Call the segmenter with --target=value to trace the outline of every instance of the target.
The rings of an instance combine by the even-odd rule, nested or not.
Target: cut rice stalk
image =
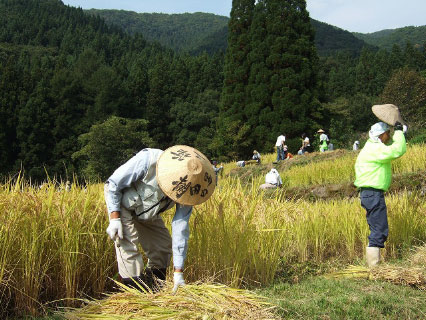
[[[426,290],[426,271],[424,268],[412,267],[402,267],[383,264],[370,269],[362,266],[350,266],[346,269],[328,274],[324,277],[329,278],[361,278],[373,280],[382,280],[391,282],[395,284],[412,286],[421,290]]]
[[[67,319],[73,320],[80,319],[165,319],[194,319],[207,320],[232,319],[236,320],[249,319],[277,319],[272,311],[275,307],[266,301],[266,298],[257,295],[250,291],[239,289],[234,289],[223,285],[207,284],[200,283],[190,284],[180,288],[176,294],[172,294],[172,284],[168,282],[163,290],[155,294],[145,294],[131,288],[122,288],[123,292],[113,294],[102,300],[91,301],[84,307],[80,309],[69,309],[62,315]]]

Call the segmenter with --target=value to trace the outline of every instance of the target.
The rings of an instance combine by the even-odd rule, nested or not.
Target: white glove
[[[120,239],[123,239],[123,229],[122,225],[121,220],[120,218],[113,218],[115,219],[110,219],[110,222],[108,227],[106,231],[109,236],[114,241],[117,234]]]
[[[174,272],[174,282],[173,293],[177,293],[176,292],[180,286],[185,286],[185,282],[183,276],[183,272]]]
[[[403,125],[403,133],[405,134],[407,132],[408,128],[406,125]]]

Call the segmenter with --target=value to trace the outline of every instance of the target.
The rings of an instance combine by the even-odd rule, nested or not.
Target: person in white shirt
[[[360,143],[357,139],[357,141],[355,141],[353,145],[353,149],[354,151],[359,150]]]
[[[277,157],[276,161],[284,160],[285,158],[284,152],[285,136],[283,135],[281,135],[277,137],[277,140],[275,145],[277,150]]]
[[[311,152],[311,148],[309,136],[308,138],[304,132],[301,137],[302,137],[302,145],[298,152],[298,155],[302,155],[306,152]]]
[[[105,199],[108,211],[109,225],[106,231],[111,239],[115,242],[118,270],[124,284],[140,290],[158,290],[162,280],[166,280],[166,270],[173,255],[174,275],[174,292],[180,286],[185,285],[183,274],[184,264],[186,257],[189,235],[189,219],[191,215],[193,205],[203,203],[211,196],[216,186],[216,175],[208,159],[199,151],[188,146],[174,146],[165,151],[148,148],[141,151],[117,169],[108,179],[104,187]],[[176,211],[174,215],[170,234],[160,214],[171,208],[176,204]],[[148,259],[147,265],[145,269],[142,257],[137,245],[141,245]]]
[[[245,167],[245,161],[243,160],[239,160],[241,161],[237,161],[237,167]]]
[[[320,152],[324,152],[328,150],[328,145],[329,139],[327,135],[326,135],[324,130],[322,129],[320,129],[316,132],[319,133],[320,133]]]
[[[280,187],[282,186],[282,180],[278,171],[274,168],[273,168],[266,174],[265,179],[265,183],[260,186],[261,189],[268,189]]]
[[[260,164],[261,162],[261,157],[260,153],[256,150],[254,150],[253,153],[252,159],[257,161],[257,164]]]

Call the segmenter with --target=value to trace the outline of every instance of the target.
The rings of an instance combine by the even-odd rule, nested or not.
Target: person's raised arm
[[[381,162],[385,162],[387,161],[396,159],[402,156],[406,151],[406,142],[405,137],[402,130],[395,130],[393,137],[393,142],[392,144],[388,146],[384,144],[382,144],[380,149],[377,151],[376,156],[377,161]]]

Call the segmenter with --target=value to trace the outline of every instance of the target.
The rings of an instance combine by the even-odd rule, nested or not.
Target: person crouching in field
[[[379,122],[370,127],[369,138],[357,158],[355,166],[356,179],[354,183],[356,187],[360,188],[360,197],[362,207],[366,209],[366,216],[370,231],[368,247],[366,249],[366,258],[369,268],[374,266],[380,261],[380,248],[384,248],[384,243],[388,236],[388,230],[387,209],[384,197],[384,192],[388,190],[391,182],[391,161],[400,157],[406,152],[406,142],[403,130],[406,131],[406,126],[403,127],[399,122],[395,123],[394,129],[393,142],[387,145],[390,140],[390,128],[385,122]]]
[[[174,146],[164,151],[157,149],[146,148],[142,150],[120,167],[110,176],[105,185],[104,192],[109,215],[109,225],[106,231],[116,245],[116,256],[118,264],[118,270],[124,284],[141,290],[141,288],[157,291],[161,286],[161,280],[166,280],[166,270],[173,254],[174,276],[174,292],[180,286],[185,285],[183,274],[184,264],[186,257],[189,235],[189,220],[193,206],[204,202],[213,194],[216,184],[216,175],[209,160],[200,151],[188,146]],[[168,231],[160,214],[175,205],[176,209],[172,222],[172,236]],[[138,250],[137,244],[141,245],[148,259],[145,271],[142,255]]]
[[[261,157],[260,153],[256,150],[254,150],[253,153],[252,160],[255,160],[257,164],[260,164],[261,162]]]
[[[282,180],[280,176],[278,171],[274,168],[273,168],[266,174],[265,179],[265,183],[260,186],[261,189],[270,189],[280,187],[282,186]]]

